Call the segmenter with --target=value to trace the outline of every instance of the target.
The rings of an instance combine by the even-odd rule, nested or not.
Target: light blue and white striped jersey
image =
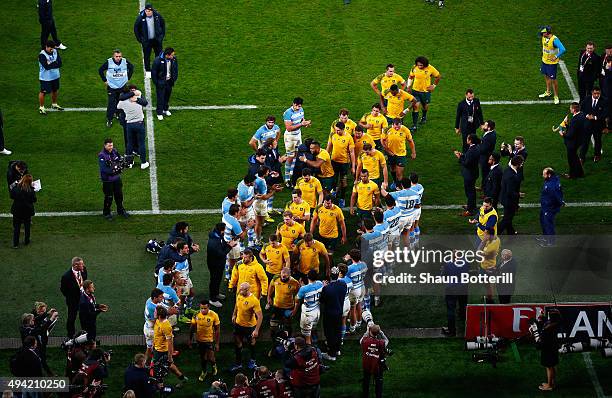
[[[283,117],[284,121],[290,121],[293,126],[300,124],[304,119],[304,111],[302,107],[297,111],[294,110],[292,105],[284,112]],[[300,134],[302,129],[298,129],[290,132],[285,131],[286,134]]]
[[[239,183],[237,187],[238,193],[238,198],[241,202],[245,202],[251,200],[254,196],[254,186],[247,186],[244,182],[244,180]]]
[[[347,286],[347,290],[345,298],[345,301],[348,301],[350,292],[353,288],[353,282],[350,276],[348,275],[347,275],[342,278],[338,279],[345,282]]]
[[[387,250],[388,246],[388,241],[385,236],[379,231],[373,228],[373,231],[364,233],[361,237],[363,246],[363,242],[367,244],[367,248],[371,251],[383,251]]]
[[[401,209],[397,206],[392,207],[394,208],[388,209],[384,212],[384,220],[388,223],[389,227],[389,235],[396,236],[400,234],[400,227]]]
[[[175,266],[175,269],[181,273],[181,274],[184,278],[188,278],[189,276],[189,263],[187,259],[185,261],[181,262],[177,262]]]
[[[348,268],[347,275],[352,281],[352,289],[358,289],[364,287],[364,281],[367,270],[367,265],[362,261],[355,263],[351,264]]]
[[[254,193],[263,195],[267,194],[267,185],[265,179],[261,177],[257,176],[255,182],[254,189]]]
[[[386,221],[383,220],[383,223],[379,224],[376,224],[373,229],[375,231],[380,232],[383,237],[384,242],[385,240],[385,245],[389,244],[388,243],[388,238],[390,234],[390,230],[389,225]]]
[[[269,130],[266,124],[264,124],[256,131],[252,138],[256,139],[258,142],[258,146],[261,147],[266,140],[270,138],[276,139],[277,134],[280,129],[278,125],[274,124],[273,128]]]
[[[223,216],[229,212],[229,209],[232,204],[236,204],[240,205],[240,201],[237,197],[235,202],[230,201],[229,198],[225,197],[222,203],[222,207],[221,208]]]
[[[150,297],[146,302],[144,311],[144,315],[145,321],[150,325],[148,326],[153,326],[156,319],[156,310],[157,304],[153,303],[152,299]]]
[[[242,229],[237,219],[228,213],[223,215],[222,221],[225,225],[224,236],[224,241],[229,242],[234,238],[242,233]]]
[[[163,277],[165,274],[163,268],[161,268],[158,273],[158,284],[163,284]]]
[[[164,294],[164,301],[165,299],[167,305],[169,300],[173,300],[171,301],[175,304],[179,302],[179,298],[176,292],[171,286],[163,285],[163,283],[157,284],[157,288],[161,290]]]
[[[403,217],[411,216],[415,211],[415,207],[418,203],[420,201],[420,197],[418,193],[409,188],[406,188],[400,191],[391,192],[390,195],[395,199],[397,207],[401,209],[402,218]]]
[[[422,198],[424,191],[424,187],[419,183],[412,185],[411,188],[414,191],[419,195],[419,199],[418,203],[420,206],[422,199]]]
[[[297,295],[298,299],[303,299],[302,311],[310,312],[312,311],[319,310],[320,303],[319,299],[322,291],[323,285],[322,281],[315,281],[313,282],[301,287],[298,291]]]

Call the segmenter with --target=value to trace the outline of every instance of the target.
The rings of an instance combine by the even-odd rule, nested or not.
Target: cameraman
[[[149,383],[149,377],[148,370],[145,366],[146,358],[144,354],[139,353],[134,356],[134,362],[126,370],[124,376],[124,391],[133,390],[136,398],[152,398],[155,391],[155,386]]]
[[[321,362],[317,351],[314,347],[307,345],[303,337],[297,336],[295,340],[293,351],[285,366],[290,369],[290,378],[295,398],[320,398],[320,372]]]
[[[104,201],[103,216],[108,220],[112,220],[111,210],[111,206],[114,198],[117,208],[117,214],[127,218],[130,216],[123,206],[123,196],[121,176],[120,175],[122,170],[120,165],[121,157],[116,149],[115,151],[113,142],[111,138],[104,139],[104,148],[98,155],[100,173],[104,195]]]
[[[539,389],[542,391],[553,391],[555,386],[556,368],[559,362],[559,344],[558,335],[560,324],[560,313],[556,310],[552,310],[548,312],[548,319],[537,325],[540,329],[540,341],[539,345],[541,352],[541,365],[546,368],[547,382],[539,384]]]
[[[385,360],[386,348],[389,342],[387,338],[382,332],[379,325],[373,324],[368,327],[368,332],[361,338],[360,343],[362,350],[362,359],[363,377],[362,392],[364,398],[369,397],[370,379],[374,377],[375,387],[375,394],[376,398],[381,398],[383,395],[383,373],[386,367],[384,363]]]

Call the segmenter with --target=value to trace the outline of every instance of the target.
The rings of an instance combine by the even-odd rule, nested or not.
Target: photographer
[[[235,377],[235,383],[234,387],[230,390],[230,397],[235,398],[257,398],[257,395],[255,391],[249,384],[248,378],[242,373],[238,373]]]
[[[53,329],[58,318],[58,313],[54,308],[47,312],[47,305],[42,302],[36,302],[33,313],[29,314],[24,314],[22,317],[22,325],[20,330],[22,341],[28,336],[33,336],[37,339],[38,352],[39,352],[43,367],[48,375],[53,375],[46,361],[46,350],[50,331]]]
[[[120,176],[123,166],[122,159],[117,150],[114,149],[114,145],[111,138],[104,139],[104,146],[103,150],[99,152],[98,156],[100,173],[104,195],[104,201],[103,216],[108,220],[112,220],[111,210],[111,206],[114,198],[117,208],[117,214],[127,218],[130,216],[123,206],[123,196],[121,176]]]
[[[362,357],[363,379],[362,389],[364,398],[369,397],[370,379],[373,378],[375,383],[375,394],[376,398],[381,398],[383,395],[383,373],[386,369],[385,361],[386,349],[389,341],[378,325],[373,324],[368,327],[368,332],[361,338],[360,343],[362,350]]]
[[[538,325],[540,337],[539,340],[539,347],[541,351],[541,355],[540,364],[546,368],[547,382],[540,384],[538,388],[542,391],[551,391],[555,388],[556,368],[559,362],[559,347],[558,334],[561,320],[560,313],[556,310],[550,310],[548,313],[548,320],[542,320]]]
[[[155,386],[149,383],[149,375],[148,370],[145,366],[146,359],[145,355],[141,353],[137,353],[134,357],[134,362],[125,370],[124,379],[124,391],[133,390],[136,398],[152,398],[155,391]]]
[[[320,372],[321,362],[317,351],[313,346],[307,345],[304,338],[300,336],[295,338],[294,346],[290,357],[285,366],[290,369],[290,378],[295,398],[316,398],[320,397]]]
[[[72,397],[93,398],[102,396],[107,386],[101,382],[109,376],[108,367],[110,360],[110,352],[105,352],[99,348],[95,348],[90,352],[89,356],[83,363],[81,367],[76,374],[71,380],[71,387]]]
[[[211,388],[208,391],[203,393],[202,398],[228,398],[227,388],[226,384],[219,380],[212,382]]]
[[[7,173],[7,180],[9,195],[11,190],[21,179],[24,175],[28,174],[28,170],[27,165],[24,161],[19,160],[15,161],[9,161]]]
[[[13,376],[20,377],[43,377],[42,368],[42,362],[37,347],[37,342],[35,336],[28,336],[24,339],[22,348],[10,359],[10,369]],[[29,397],[37,397],[42,396],[42,393],[34,393]]]
[[[255,372],[254,378],[251,384],[253,385],[258,398],[272,398],[279,397],[278,388],[278,384],[276,379],[266,366],[260,366]]]

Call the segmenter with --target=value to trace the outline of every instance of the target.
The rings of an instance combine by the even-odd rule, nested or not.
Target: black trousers
[[[5,148],[5,141],[4,136],[3,127],[0,127],[0,150],[4,150]]]
[[[329,356],[336,356],[337,352],[340,351],[341,341],[342,313],[335,314],[323,313],[323,325],[326,342]]]
[[[464,177],[464,190],[467,200],[467,211],[473,212],[477,210],[476,201],[476,193],[475,184],[476,180],[472,178],[468,178]]]
[[[507,235],[515,235],[516,231],[513,226],[513,219],[515,215],[517,210],[517,206],[513,205],[509,206],[504,206],[504,213],[502,218],[498,226],[498,235],[501,235],[505,230]]]
[[[166,83],[168,82],[156,85],[156,99],[157,97],[156,106],[156,115],[162,115],[165,110],[166,112],[169,108],[169,101],[172,91],[173,87],[173,83]]]
[[[462,153],[466,153],[469,147],[467,143],[467,139],[468,135],[472,134],[476,134],[477,128],[478,126],[470,124],[468,124],[468,125],[462,128],[461,127],[462,145]]]
[[[21,227],[22,223],[24,227],[24,243],[29,245],[30,240],[30,236],[31,218],[20,218],[13,215],[13,246],[18,246],[20,234]]]
[[[114,116],[117,111],[117,105],[119,101],[119,97],[123,89],[121,88],[114,89],[110,87],[107,87],[108,98],[107,103],[106,119],[111,122]]]
[[[383,374],[381,370],[378,374],[372,374],[364,371],[363,375],[362,390],[362,398],[368,398],[370,394],[369,393],[371,381],[372,377],[374,379],[375,387],[375,398],[382,398],[383,394],[382,395],[383,387]]]
[[[511,302],[512,295],[498,295],[499,304],[510,304]]]
[[[579,157],[584,163],[591,141],[591,137],[593,137],[594,143],[594,156],[601,156],[602,144],[602,135],[603,125],[595,124],[591,124],[587,130],[581,146],[579,152]]]
[[[465,320],[465,314],[467,303],[468,295],[445,295],[445,299],[447,310],[447,326],[450,333],[456,333],[456,325],[457,309],[459,309],[459,319]]]
[[[60,44],[61,40],[58,37],[56,28],[54,20],[43,22],[41,24],[41,48],[45,48],[49,35],[51,35],[53,40],[56,44]]]
[[[122,183],[121,179],[115,181],[109,182],[103,182],[104,202],[103,215],[107,215],[111,214],[111,206],[114,198],[117,208],[117,213],[122,215],[125,211],[123,204],[123,200]]]
[[[67,303],[67,324],[66,322],[67,328],[67,335],[68,337],[72,337],[74,336],[76,331],[75,326],[76,319],[78,314],[79,305],[78,302],[76,303]]]
[[[97,327],[95,317],[93,321],[84,321],[80,319],[81,329],[87,332],[87,336],[88,340],[95,340],[97,335]]]
[[[151,51],[153,50],[154,54],[154,58],[160,54],[162,50],[162,42],[155,39],[147,40],[141,43],[143,51],[144,57],[144,65],[146,71],[151,71],[150,59],[151,57]]]
[[[210,300],[216,300],[220,292],[220,286],[224,271],[225,264],[209,264],[208,267],[210,273],[209,288],[209,296]]]
[[[577,153],[578,148],[574,147],[566,147],[569,171],[570,178],[577,178],[584,177],[584,171],[581,163]]]
[[[582,77],[578,76],[578,88],[579,98],[582,100],[586,96],[591,93],[595,81],[590,79],[586,79]]]

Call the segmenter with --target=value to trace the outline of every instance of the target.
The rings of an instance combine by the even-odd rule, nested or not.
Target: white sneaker
[[[218,301],[209,301],[209,304],[217,308],[221,308],[223,304]]]
[[[67,49],[67,45],[66,47],[63,43],[60,43],[59,46],[56,47],[61,50],[65,50]]]
[[[167,116],[171,116],[172,115],[170,111],[168,110],[169,111],[164,111],[164,114]]]
[[[164,119],[163,115],[157,115],[157,119],[160,121]]]
[[[218,294],[217,297],[219,299],[224,299],[227,297],[223,294]]]
[[[11,155],[12,153],[13,152],[5,148],[1,151],[0,150],[0,154],[5,155]]]
[[[146,71],[145,74],[145,78],[150,79],[151,77],[151,73],[150,71]]]
[[[145,169],[149,167],[149,162],[144,162],[146,163],[142,163],[140,166],[140,168],[144,170]]]
[[[321,354],[322,359],[329,361],[336,361],[336,357],[330,356],[327,352],[326,354],[325,352]]]

